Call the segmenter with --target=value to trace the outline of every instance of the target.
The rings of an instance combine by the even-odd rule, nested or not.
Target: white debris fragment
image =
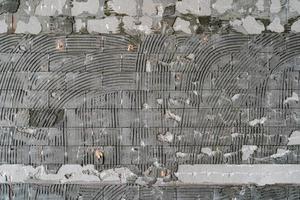
[[[179,165],[178,170],[175,174],[177,177],[179,182],[185,184],[202,184],[221,185],[228,184],[226,185],[237,184],[256,184],[260,186],[268,184],[300,184],[300,166],[291,164],[284,164],[280,165],[276,164],[269,165],[271,164],[239,165],[228,165],[222,164],[218,165],[212,164],[200,164],[196,165]]]
[[[262,119],[255,119],[251,121],[249,121],[249,125],[252,126],[254,126],[258,124],[262,124],[266,122],[265,121],[268,119],[265,117],[260,118]]]
[[[37,17],[33,16],[31,16],[28,23],[26,23],[22,21],[18,21],[17,26],[15,32],[16,33],[24,33],[37,34],[41,32],[42,28],[40,23]]]
[[[276,16],[273,20],[267,27],[267,29],[274,32],[278,32],[279,33],[284,31],[284,28],[282,24],[281,26],[280,19],[280,18]]]
[[[158,135],[158,139],[159,141],[171,143],[174,139],[174,134],[171,133],[171,132],[167,132],[164,134],[160,134]]]
[[[250,157],[258,148],[256,145],[243,145],[242,148],[242,160],[248,160]]]
[[[209,156],[212,156],[216,153],[210,149],[212,148],[207,147],[204,147],[202,148],[201,149],[201,153],[205,154]]]
[[[270,12],[272,13],[276,13],[280,12],[281,8],[281,4],[280,0],[271,0]]]
[[[174,31],[181,31],[188,34],[191,34],[191,29],[189,28],[190,24],[190,22],[188,21],[186,21],[178,17],[177,17],[175,22],[173,26]]]
[[[176,157],[182,158],[187,156],[188,154],[187,153],[177,152],[176,153]]]
[[[231,99],[233,102],[237,100],[241,95],[242,94],[235,94]]]
[[[294,131],[293,131],[288,140],[288,144],[286,145],[300,145],[300,131],[298,130]]]
[[[181,120],[181,117],[180,116],[173,113],[169,110],[167,110],[165,115],[167,119],[172,119],[178,122],[182,121]]]
[[[211,6],[221,14],[225,13],[228,10],[232,8],[232,6],[233,0],[217,0],[216,3],[215,3]]]
[[[290,12],[298,12],[299,15],[300,13],[300,1],[298,0],[289,0],[289,6]]]
[[[100,7],[99,0],[95,0],[79,1],[74,0],[72,4],[73,4],[73,7],[71,9],[72,16],[76,16],[80,15],[84,13],[87,13],[91,15],[96,15],[100,9]]]
[[[6,33],[8,30],[8,26],[5,21],[4,19],[2,20],[0,20],[0,33]]]
[[[299,102],[299,97],[297,93],[293,92],[291,97],[287,97],[284,101],[283,103],[286,104],[292,101]]]
[[[152,70],[151,62],[148,60],[146,62],[146,72],[151,72]]]
[[[195,54],[191,53],[185,57],[190,60],[194,60],[195,58]]]
[[[63,14],[63,7],[65,6],[66,2],[66,0],[42,0],[37,7],[36,6],[35,13],[36,15],[45,16],[53,16]]]
[[[256,7],[257,7],[259,11],[264,11],[264,0],[257,0]]]
[[[160,98],[156,100],[158,104],[162,105],[163,103],[163,99]]]
[[[248,17],[242,19],[243,26],[246,31],[250,34],[260,34],[261,32],[265,30],[265,28],[263,24],[258,22],[259,21],[256,21],[254,17],[250,16],[246,16]]]
[[[294,22],[291,27],[291,31],[294,32],[300,32],[300,20],[298,20]],[[300,4],[299,5],[300,7]],[[299,12],[300,14],[300,11]]]
[[[192,14],[202,16],[207,16],[211,15],[211,13],[210,0],[184,0],[180,1],[177,1],[176,4],[176,8],[180,13],[185,14]]]
[[[116,33],[118,30],[118,26],[119,22],[117,18],[115,17],[108,17],[104,19],[94,19],[88,20],[87,29],[89,33],[111,33],[109,32]]]
[[[120,14],[126,14],[130,16],[136,16],[137,12],[136,13],[137,9],[136,0],[112,0],[107,2],[109,8],[110,8],[114,11]]]
[[[290,150],[282,149],[277,149],[277,153],[270,156],[272,158],[278,158],[283,157],[290,153],[291,151]]]

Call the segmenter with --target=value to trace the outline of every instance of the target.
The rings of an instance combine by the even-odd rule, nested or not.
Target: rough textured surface
[[[23,0],[19,1],[2,1],[0,20],[0,148],[0,199],[187,199],[299,199],[299,187],[285,184],[298,183],[297,180],[280,181],[284,176],[272,169],[299,165],[300,125],[299,97],[300,93],[300,50],[298,46],[300,39],[300,23],[298,17],[300,10],[300,0],[273,1],[185,0],[180,1],[170,0],[80,0]],[[242,168],[244,175],[232,174],[237,182],[214,182],[212,176],[202,181],[200,174],[205,165],[209,170],[232,167]],[[247,169],[252,167],[262,171],[270,171],[272,179],[251,179],[251,173],[247,174]],[[183,181],[184,173],[195,175],[195,182]],[[205,177],[213,172],[205,170]],[[205,186],[200,184],[215,184]]]

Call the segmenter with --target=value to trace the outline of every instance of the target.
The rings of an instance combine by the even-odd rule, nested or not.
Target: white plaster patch
[[[44,166],[39,166],[35,168],[31,166],[19,165],[10,165],[6,164],[4,165],[0,165],[0,183],[5,183],[9,182],[16,183],[25,182],[34,180],[39,181],[43,181],[61,183],[72,182],[70,183],[85,182],[109,182],[126,183],[128,178],[136,176],[135,174],[131,172],[128,168],[117,168],[105,170],[99,172],[95,169],[94,165],[86,165],[84,166],[68,164],[66,165],[62,165],[58,172],[54,174],[51,173],[47,174],[45,170]]]
[[[243,145],[242,148],[242,160],[248,160],[250,157],[258,148],[256,145]]]
[[[37,17],[33,16],[31,16],[28,23],[26,23],[22,21],[18,21],[16,28],[15,33],[24,33],[37,34],[41,32],[42,28],[40,23]]]
[[[270,165],[270,164],[243,165],[226,165],[222,164],[218,165],[212,164],[202,164],[200,165],[179,165],[178,172],[174,174],[178,177],[178,181],[183,184],[198,184],[219,185],[228,184],[226,185],[235,184],[255,184],[259,185],[274,184],[300,184],[300,165],[286,164],[281,165],[275,164]]]
[[[176,157],[182,158],[187,156],[188,154],[187,153],[177,152],[176,153]]]
[[[65,4],[66,4],[66,0],[42,0],[38,6],[36,8],[35,13],[36,15],[45,16],[53,16],[63,14],[63,12],[62,10]]]
[[[264,25],[255,20],[255,18],[251,16],[247,16],[247,17],[242,19],[243,26],[246,31],[250,34],[260,34],[263,30],[264,32],[265,28]]]
[[[286,145],[300,145],[300,131],[298,130],[294,131],[293,131],[288,140],[288,144]]]
[[[298,20],[292,24],[291,29],[292,32],[300,32],[300,20]],[[300,7],[300,4],[299,5]]]
[[[281,4],[280,0],[271,0],[270,12],[272,13],[276,13],[280,12],[281,8]]]
[[[98,12],[100,8],[99,0],[88,0],[85,2],[78,2],[75,0],[73,2],[73,7],[71,9],[72,16],[77,16],[84,13],[84,12],[89,14],[92,15],[96,15]]]
[[[299,15],[300,13],[300,1],[298,0],[289,0],[289,8],[291,12],[298,12]]]
[[[264,11],[264,0],[257,0],[256,7],[257,7],[259,11]]]
[[[240,98],[241,94],[235,94],[231,99],[233,102]]]
[[[215,152],[212,151],[211,148],[207,147],[203,147],[202,149],[201,147],[201,153],[205,154],[209,156],[213,156]]]
[[[165,115],[167,119],[172,119],[178,122],[182,121],[181,120],[181,117],[180,116],[175,114],[176,113],[173,113],[169,110],[167,110]]]
[[[211,13],[210,0],[184,0],[176,2],[176,10],[183,14],[188,14],[188,13],[201,16],[207,16],[211,15]]]
[[[0,20],[0,33],[6,33],[8,30],[8,26],[5,21],[4,19],[2,20]]]
[[[266,122],[265,121],[268,119],[265,117],[260,118],[262,119],[255,119],[251,121],[249,121],[249,125],[252,126],[254,126],[258,124],[262,124]]]
[[[111,33],[109,32],[115,33],[118,31],[118,27],[119,21],[116,17],[106,17],[108,18],[100,19],[94,19],[88,20],[87,29],[89,33]]]
[[[126,14],[130,16],[136,16],[137,12],[136,6],[136,0],[110,0],[112,1],[108,1],[108,6],[113,10],[118,13],[121,14]]]
[[[276,16],[272,22],[267,26],[267,29],[274,32],[278,32],[279,33],[284,31],[284,28],[282,24],[281,26],[280,19],[280,18]]]
[[[188,21],[186,21],[178,17],[177,17],[175,22],[173,26],[174,31],[181,31],[188,34],[191,34],[191,29],[189,28],[190,24],[190,22]]]
[[[217,0],[216,3],[215,3],[211,6],[221,14],[225,13],[228,10],[232,8],[232,6],[233,0]]]
[[[159,141],[171,143],[174,139],[174,134],[171,133],[171,132],[167,132],[164,134],[160,134],[158,135],[158,139]]]
[[[286,104],[290,102],[296,101],[294,102],[299,102],[299,97],[297,93],[293,92],[291,97],[287,97],[284,101],[283,103]]]

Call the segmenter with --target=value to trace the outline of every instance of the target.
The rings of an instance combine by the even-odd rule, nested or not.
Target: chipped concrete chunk
[[[22,21],[18,21],[17,26],[15,32],[16,33],[26,33],[37,34],[41,32],[42,28],[40,23],[37,17],[33,16],[31,16],[28,23],[26,23]]]
[[[292,32],[300,32],[300,20],[298,20],[292,24],[291,29]],[[300,4],[299,5],[300,7]]]
[[[251,16],[247,16],[247,17],[242,19],[244,29],[250,34],[260,34],[263,30],[264,32],[265,28],[263,24],[258,22],[255,18]]]
[[[279,17],[275,17],[273,21],[267,26],[267,29],[274,32],[278,32],[279,33],[284,31],[284,28],[282,24],[281,26],[280,19]]]
[[[186,21],[180,18],[177,18],[173,26],[175,32],[176,31],[181,31],[188,34],[191,34],[191,29],[189,28],[190,24],[190,22],[188,21]]]

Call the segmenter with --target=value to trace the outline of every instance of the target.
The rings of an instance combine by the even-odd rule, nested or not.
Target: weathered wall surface
[[[184,0],[180,1],[170,0],[163,1],[155,0],[39,0],[7,0],[0,2],[0,124],[0,199],[207,199],[300,199],[299,187],[287,184],[299,184],[300,170],[299,160],[300,148],[300,112],[299,108],[300,82],[300,22],[298,16],[300,9],[300,1],[295,0],[283,1]]]

